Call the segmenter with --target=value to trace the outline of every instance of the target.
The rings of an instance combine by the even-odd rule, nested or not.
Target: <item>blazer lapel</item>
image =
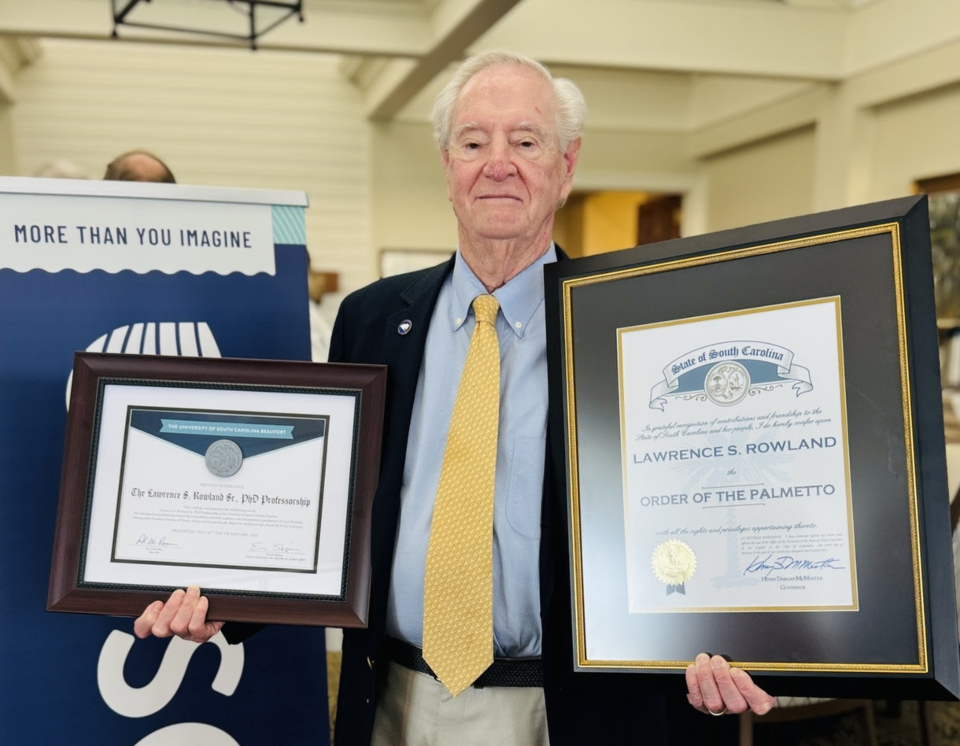
[[[380,478],[390,484],[401,485],[409,425],[430,321],[443,282],[452,269],[454,259],[433,268],[421,275],[400,294],[400,309],[387,317],[383,333],[383,354],[388,367],[388,395],[391,401],[387,408],[388,421],[384,424],[390,441],[385,444],[390,460]]]
[[[409,393],[412,400],[424,352],[426,338],[431,317],[443,282],[453,265],[452,261],[433,268],[418,278],[400,294],[401,308],[386,319],[384,331],[384,355],[394,380],[397,393]]]

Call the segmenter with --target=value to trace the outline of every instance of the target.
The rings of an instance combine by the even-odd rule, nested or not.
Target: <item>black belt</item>
[[[540,657],[534,658],[495,658],[490,667],[471,685],[476,688],[493,687],[543,687],[543,671]],[[437,677],[423,658],[421,649],[399,640],[388,638],[387,643],[391,660],[411,670]]]

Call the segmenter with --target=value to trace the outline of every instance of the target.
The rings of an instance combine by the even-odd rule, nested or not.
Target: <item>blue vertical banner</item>
[[[218,189],[160,184],[0,178],[0,744],[61,744],[109,746],[290,746],[329,743],[324,639],[322,629],[273,626],[241,645],[228,646],[220,635],[202,646],[180,640],[135,639],[131,619],[45,611],[72,363],[75,351],[310,360],[304,212],[307,198],[301,193]]]

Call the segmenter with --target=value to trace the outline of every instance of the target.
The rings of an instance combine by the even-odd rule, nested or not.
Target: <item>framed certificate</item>
[[[547,269],[548,354],[552,396],[551,434],[565,448],[558,476],[566,486],[574,663],[576,672],[680,673],[699,652],[719,653],[750,672],[772,693],[852,697],[956,698],[960,693],[960,667],[926,200],[921,196],[755,226],[550,265]]]
[[[386,372],[384,367],[272,361],[76,353],[47,609],[51,610],[138,616],[148,603],[193,583],[210,598],[210,619],[346,626],[366,625],[369,590],[369,519],[378,472]]]

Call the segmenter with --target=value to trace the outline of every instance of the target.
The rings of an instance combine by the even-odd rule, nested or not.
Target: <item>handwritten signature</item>
[[[263,542],[254,542],[249,549],[250,552],[262,552],[286,554],[302,554],[303,550],[299,547],[287,545],[282,543],[276,543],[269,545]]]
[[[135,545],[139,546],[160,547],[176,547],[177,544],[167,541],[166,537],[162,535],[159,539],[145,534],[141,534],[136,540]]]
[[[763,558],[758,555],[751,561],[743,571],[743,575],[761,573],[766,576],[775,571],[822,570],[845,570],[845,566],[836,564],[843,561],[833,557],[821,559],[813,559],[799,558],[789,555],[782,555],[775,558],[772,553]]]

